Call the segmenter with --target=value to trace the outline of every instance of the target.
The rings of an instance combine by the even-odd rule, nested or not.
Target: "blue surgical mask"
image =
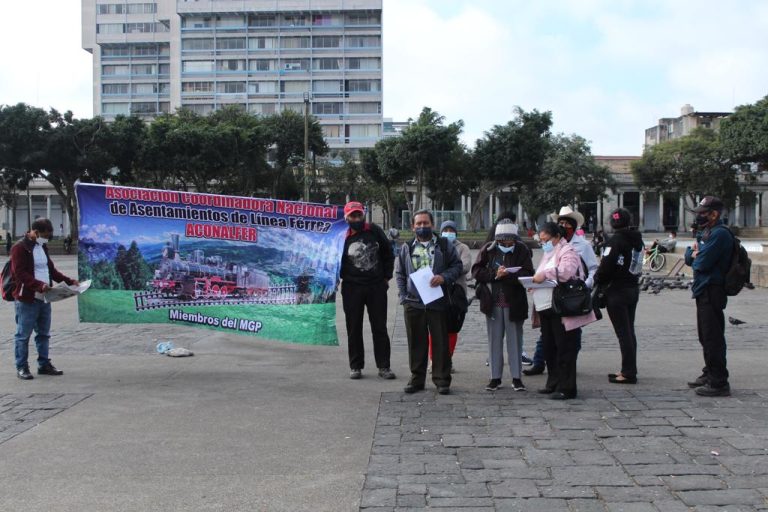
[[[551,240],[549,240],[542,244],[542,248],[545,253],[547,253],[553,250],[554,249],[554,245],[552,244]]]
[[[498,249],[503,253],[510,253],[514,248],[514,246],[511,246],[507,247],[502,245],[498,245]]]
[[[423,240],[428,239],[432,237],[432,228],[430,227],[419,227],[415,229],[415,232],[418,238]]]
[[[457,236],[456,233],[452,232],[442,232],[441,235],[441,237],[451,241],[455,240]]]

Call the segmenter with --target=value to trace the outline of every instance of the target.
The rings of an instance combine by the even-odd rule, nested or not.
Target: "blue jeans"
[[[534,367],[545,367],[546,363],[543,352],[543,347],[542,336],[540,335],[536,342],[534,354],[532,359],[532,363]],[[577,343],[577,352],[581,351],[581,341],[582,329],[578,327],[578,334],[574,337]]]
[[[49,346],[51,319],[51,304],[38,299],[31,303],[22,302],[17,300],[15,304],[15,319],[16,323],[15,344],[15,362],[17,370],[28,366],[29,340],[33,330],[36,332],[35,340],[38,356],[38,365],[43,366],[50,363],[49,354]]]

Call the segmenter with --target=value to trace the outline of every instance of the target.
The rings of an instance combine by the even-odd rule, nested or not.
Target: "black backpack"
[[[2,282],[2,299],[6,301],[12,302],[15,300],[13,296],[13,291],[15,287],[15,282],[13,279],[11,268],[11,260],[9,259],[6,263],[2,270],[0,274],[0,279]]]
[[[736,237],[730,229],[726,227],[733,238],[733,249],[729,268],[724,277],[724,288],[727,296],[735,296],[741,291],[746,283],[749,282],[752,262],[746,250],[741,243],[740,239]]]

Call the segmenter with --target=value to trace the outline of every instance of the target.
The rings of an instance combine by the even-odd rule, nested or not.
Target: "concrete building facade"
[[[93,113],[112,120],[118,114],[133,114],[149,118],[184,107],[200,114],[207,114],[228,105],[239,105],[255,115],[268,115],[291,109],[302,114],[306,107],[318,119],[331,150],[370,148],[382,137],[382,0],[160,0],[139,3],[111,0],[82,0],[82,46],[93,55]]]

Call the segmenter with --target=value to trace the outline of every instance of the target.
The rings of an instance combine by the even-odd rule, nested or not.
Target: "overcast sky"
[[[465,120],[464,140],[470,146],[492,126],[510,121],[514,107],[553,111],[555,132],[576,133],[591,141],[594,155],[640,155],[645,130],[662,117],[676,117],[686,102],[699,111],[730,111],[737,105],[755,102],[768,94],[768,2],[763,0],[569,0],[384,0],[384,116],[400,120],[416,117],[424,105],[444,115],[447,121]],[[25,0],[0,2],[0,104],[27,103],[45,108],[70,109],[79,117],[92,116],[91,56],[81,48],[80,0]]]

